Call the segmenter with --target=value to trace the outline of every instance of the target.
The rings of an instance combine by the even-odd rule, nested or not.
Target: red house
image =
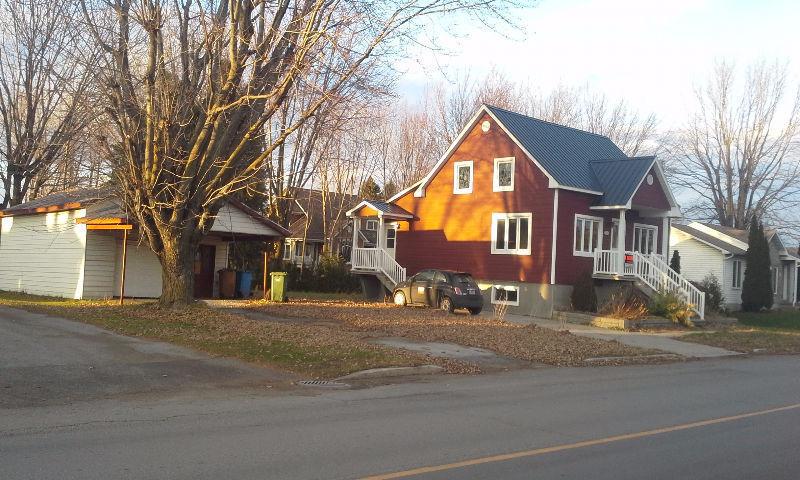
[[[425,178],[385,202],[364,201],[347,213],[354,219],[352,270],[364,277],[366,287],[381,285],[388,289],[408,276],[428,267],[472,272],[484,292],[486,303],[508,302],[510,312],[549,317],[554,309],[569,308],[572,285],[581,275],[592,274],[601,290],[623,281],[632,281],[650,293],[668,288],[682,293],[703,317],[704,295],[667,266],[670,220],[681,213],[655,157],[627,157],[609,138],[544,121],[483,104]]]

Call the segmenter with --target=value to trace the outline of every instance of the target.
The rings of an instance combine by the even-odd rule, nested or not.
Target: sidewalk
[[[680,341],[673,337],[680,336],[680,333],[662,333],[630,332],[611,330],[585,325],[566,323],[566,329],[574,335],[610,341],[614,340],[625,345],[648,349],[655,349],[691,358],[708,358],[741,355],[740,353],[716,347]],[[527,316],[508,314],[504,319],[510,322],[526,324],[534,324],[541,327],[556,330],[561,329],[561,323],[557,321]]]

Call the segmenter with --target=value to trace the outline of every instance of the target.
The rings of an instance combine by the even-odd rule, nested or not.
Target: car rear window
[[[470,284],[475,283],[471,275],[462,273],[456,273],[452,274],[453,284]]]

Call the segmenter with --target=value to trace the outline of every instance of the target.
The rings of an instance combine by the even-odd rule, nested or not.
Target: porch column
[[[619,257],[618,274],[624,274],[625,258],[625,239],[627,235],[626,230],[626,210],[621,208],[619,216],[618,233],[617,244],[618,242],[617,248],[619,252]]]
[[[668,216],[663,218],[662,231],[662,250],[663,260],[668,264],[670,259],[669,244],[669,238],[671,225],[670,222],[671,220]]]
[[[378,218],[379,223],[376,237],[376,243],[377,243],[376,247],[382,249],[384,244],[384,240],[383,239],[385,234],[384,231],[384,219],[382,215],[379,215],[379,220]]]
[[[353,218],[353,232],[351,250],[351,263],[354,252],[354,249],[357,248],[358,231],[360,226],[360,221],[359,217],[355,216]]]

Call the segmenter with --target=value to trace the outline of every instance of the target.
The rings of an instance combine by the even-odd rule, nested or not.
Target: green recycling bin
[[[270,300],[273,301],[281,302],[285,301],[286,297],[285,293],[286,279],[286,272],[271,272],[270,275],[271,279],[270,290]]]

